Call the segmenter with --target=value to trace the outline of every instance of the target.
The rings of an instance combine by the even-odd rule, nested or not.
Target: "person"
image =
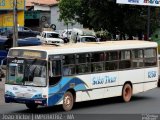
[[[7,37],[7,39],[5,43],[5,48],[8,49],[12,47],[13,47],[13,34],[9,34]]]
[[[144,34],[144,40],[147,40],[148,39],[147,34]]]
[[[67,66],[68,67],[64,67],[63,70],[63,75],[71,75],[71,69]]]
[[[79,39],[79,34],[77,32],[76,36],[76,40],[75,43],[80,42]]]

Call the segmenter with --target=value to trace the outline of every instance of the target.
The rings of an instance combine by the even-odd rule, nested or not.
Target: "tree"
[[[130,35],[133,35],[139,33],[146,32],[147,16],[147,8],[148,7],[144,6],[124,5],[116,4],[115,0],[89,0],[60,0],[59,4],[60,16],[60,20],[62,20],[65,22],[70,21],[74,21],[78,22],[83,25],[83,26],[88,28],[92,28],[97,31],[102,30],[100,29],[107,30],[112,33],[116,33],[118,31],[126,33]],[[153,7],[152,12],[154,12],[154,8]],[[152,25],[156,26],[156,23]],[[156,19],[154,18],[155,19],[151,21],[153,21]]]

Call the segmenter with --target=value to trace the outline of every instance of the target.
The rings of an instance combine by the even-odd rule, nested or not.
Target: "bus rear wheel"
[[[129,102],[131,100],[132,94],[132,89],[131,85],[127,83],[127,85],[126,83],[123,87],[122,94],[122,98],[124,102]]]
[[[66,111],[70,111],[73,107],[74,103],[74,99],[73,94],[69,91],[64,94],[63,103],[63,109]]]
[[[39,106],[36,104],[26,104],[26,107],[30,109],[35,109]]]

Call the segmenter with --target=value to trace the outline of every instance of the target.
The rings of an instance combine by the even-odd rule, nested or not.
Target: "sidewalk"
[[[5,85],[4,82],[5,84],[5,79],[3,78],[1,82],[0,80],[0,105],[1,105],[5,103],[4,98],[4,89]]]

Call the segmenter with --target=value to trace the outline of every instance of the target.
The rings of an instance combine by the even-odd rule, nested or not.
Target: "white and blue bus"
[[[62,104],[64,110],[68,111],[71,110],[75,102],[87,101],[92,100],[113,97],[118,96],[122,96],[122,98],[125,102],[129,102],[133,94],[143,92],[157,87],[158,77],[158,56],[157,43],[154,42],[133,40],[131,41],[110,41],[98,43],[83,43],[60,45],[51,45],[23,47],[16,47],[10,49],[7,57],[7,67],[5,87],[5,103],[21,103],[25,104],[30,109],[37,108],[38,105],[45,106],[52,106]]]

